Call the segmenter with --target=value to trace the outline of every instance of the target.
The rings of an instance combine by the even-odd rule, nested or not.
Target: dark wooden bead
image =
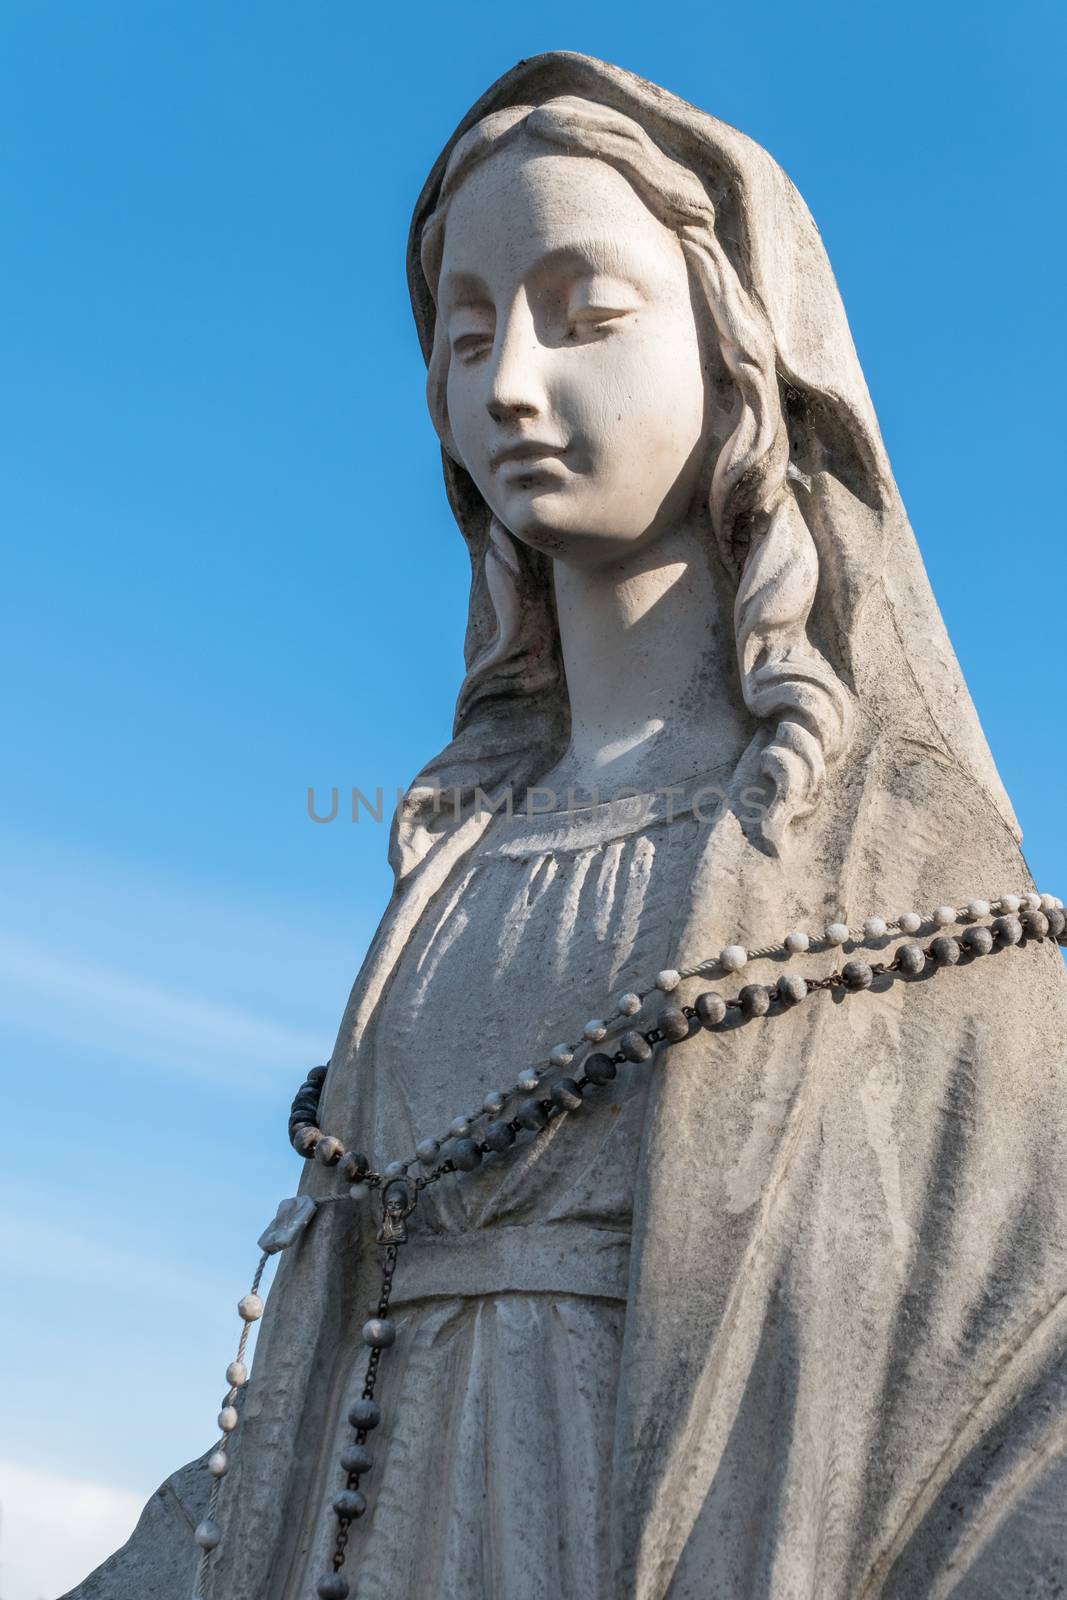
[[[853,992],[869,988],[873,981],[873,971],[868,963],[859,959],[853,959],[846,963],[842,970],[842,976],[846,987]]]
[[[678,1006],[668,1006],[661,1012],[656,1025],[670,1043],[679,1042],[689,1037],[689,1020]]]
[[[332,1501],[334,1513],[341,1519],[348,1521],[361,1517],[367,1509],[367,1502],[365,1496],[358,1490],[345,1489],[338,1493]]]
[[[1041,939],[1047,936],[1049,932],[1049,923],[1047,915],[1043,912],[1038,910],[1029,910],[1023,914],[1021,920],[1025,938]]]
[[[484,1130],[484,1139],[492,1151],[502,1153],[508,1150],[514,1142],[516,1136],[514,1131],[507,1121],[496,1120],[488,1123]]]
[[[927,959],[925,952],[917,943],[912,942],[901,946],[897,953],[900,969],[903,973],[909,976],[917,976],[924,971]]]
[[[762,985],[750,984],[741,989],[738,997],[741,1004],[742,1015],[746,1018],[753,1018],[765,1016],[770,1009],[771,999],[769,989]]]
[[[622,1034],[618,1046],[628,1061],[639,1063],[648,1062],[652,1054],[652,1047],[638,1030],[628,1030]]]
[[[961,935],[961,942],[970,955],[975,956],[988,954],[993,948],[994,942],[994,935],[987,926],[980,924],[966,928]]]
[[[342,1157],[339,1168],[341,1176],[351,1183],[359,1181],[369,1170],[370,1164],[366,1155],[358,1151],[348,1151]]]
[[[999,945],[1010,946],[1018,944],[1022,937],[1022,924],[1017,915],[1003,915],[996,918],[991,925],[991,930]]]
[[[350,1593],[350,1587],[347,1581],[340,1572],[329,1572],[320,1577],[316,1586],[316,1592],[320,1600],[346,1600]]]
[[[945,935],[941,935],[932,940],[928,952],[932,960],[939,966],[948,966],[957,964],[960,958],[961,950],[959,942],[955,938]]]
[[[381,1411],[377,1401],[360,1398],[350,1408],[348,1414],[348,1421],[353,1428],[358,1429],[372,1430],[380,1424],[381,1418]]]
[[[546,1126],[548,1118],[546,1113],[535,1099],[531,1098],[523,1101],[517,1106],[515,1117],[522,1127],[534,1131],[539,1131]]]
[[[571,1111],[579,1109],[582,1104],[582,1091],[572,1079],[562,1078],[554,1083],[550,1090],[550,1098],[557,1107],[562,1110]]]
[[[1050,933],[1055,939],[1060,939],[1067,930],[1067,917],[1062,910],[1055,908],[1046,913]]]
[[[599,1052],[588,1056],[583,1065],[584,1075],[595,1085],[602,1085],[617,1077],[617,1064],[606,1054]]]
[[[722,1023],[727,1014],[726,1002],[722,996],[714,992],[709,992],[699,995],[693,1005],[701,1025],[705,1028],[710,1029]]]
[[[449,1152],[451,1158],[459,1169],[465,1171],[472,1171],[480,1165],[482,1158],[482,1153],[478,1145],[472,1138],[462,1138],[454,1141]]]
[[[347,1473],[364,1473],[370,1471],[372,1464],[372,1457],[365,1445],[354,1442],[343,1447],[340,1456],[340,1463],[343,1470]]]

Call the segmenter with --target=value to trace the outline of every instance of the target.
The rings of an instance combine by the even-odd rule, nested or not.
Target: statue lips
[[[563,457],[567,447],[530,440],[492,450],[490,457],[490,467],[492,472],[511,478],[526,477],[543,472]],[[505,473],[501,470],[510,467],[516,470]]]

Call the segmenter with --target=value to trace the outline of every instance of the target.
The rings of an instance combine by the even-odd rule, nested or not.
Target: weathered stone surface
[[[409,274],[451,502],[473,559],[468,665],[453,740],[413,783],[393,835],[397,888],[343,1019],[318,1120],[386,1163],[451,1120],[629,990],[738,944],[752,950],[810,930],[1030,888],[1016,828],[923,572],[817,230],[782,170],[745,136],[639,79],[586,57],[558,54],[522,62],[474,106],[433,171],[415,212]],[[547,1131],[528,1105],[516,1147],[424,1191],[396,1274],[367,1515],[352,1536],[348,1571],[380,1599],[787,1600],[1050,1600],[1067,1582],[1061,1512],[1067,1485],[1066,979],[1056,949],[1031,941],[842,998],[821,991],[739,1026],[736,1012],[649,1062],[631,1059]],[[327,1205],[278,1269],[235,1450],[213,1592],[230,1600],[303,1600],[328,1562],[340,1457],[367,1356],[357,1334],[374,1291],[373,1215]],[[129,1600],[158,1567],[153,1600],[187,1600],[176,1517],[154,1521],[77,1594]],[[841,951],[794,949],[789,970],[816,980],[842,961]],[[474,803],[507,785],[538,800],[509,818]],[[303,1178],[308,1195],[329,1195],[340,1178],[315,1162]],[[771,988],[780,968],[747,961],[744,982]],[[671,987],[672,1005],[692,1005],[707,979]],[[442,812],[433,789],[452,784],[461,803]],[[640,792],[628,809],[604,798],[623,786]],[[569,786],[601,797],[564,804]]]

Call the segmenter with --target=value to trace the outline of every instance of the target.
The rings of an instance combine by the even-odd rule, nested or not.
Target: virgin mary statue
[[[451,742],[414,780],[393,826],[394,893],[353,990],[326,1077],[320,1124],[385,1166],[538,1060],[662,972],[671,1005],[692,1004],[708,979],[669,977],[732,946],[755,952],[744,979],[774,984],[785,933],[843,923],[894,953],[883,923],[1033,890],[1014,821],[944,630],[889,465],[823,245],[801,198],[768,153],[731,128],[633,75],[579,54],[523,60],[470,109],[433,168],[413,215],[408,272],[449,499],[472,560],[466,668]],[[1067,1100],[1062,1079],[1065,976],[1054,944],[1032,939],[856,995],[822,988],[790,1008],[656,1050],[545,1131],[423,1190],[392,1286],[397,1343],[382,1362],[366,1516],[352,1525],[343,1576],[356,1600],[1016,1600],[1067,1594]],[[221,1500],[214,1600],[312,1600],[335,1546],[339,1459],[367,1360],[359,1331],[378,1290],[377,1216],[349,1198],[324,1205],[278,1270]],[[76,1594],[187,1600],[206,1473],[196,1464],[163,1486],[131,1541]],[[842,952],[793,938],[788,971],[826,977]],[[333,1201],[337,1173],[311,1161],[304,1191]]]

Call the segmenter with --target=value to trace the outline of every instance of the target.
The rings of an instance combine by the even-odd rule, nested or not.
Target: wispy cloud
[[[0,832],[0,1020],[11,1028],[83,1050],[199,1078],[212,1078],[222,1069],[241,1086],[269,1088],[281,1072],[290,1081],[294,1063],[319,1059],[327,1051],[368,930],[354,916],[351,925],[329,927],[284,905],[256,903],[122,863],[42,847],[33,841]]]
[[[141,1512],[143,1497],[128,1490],[31,1469],[0,1459],[0,1592],[5,1600],[52,1600],[75,1585],[128,1538]],[[61,1522],[62,1537],[57,1539],[57,1528]],[[57,1522],[57,1507],[63,1507]]]
[[[319,1033],[288,1027],[276,1020],[183,993],[93,963],[66,958],[0,929],[0,1017],[21,1029],[85,1048],[200,1077],[211,1078],[222,1068],[240,1077],[249,1088],[270,1086],[273,1067],[286,1067],[292,1077],[292,1063],[314,1059],[322,1052],[326,1029]]]
[[[221,1304],[230,1304],[237,1292],[234,1283],[221,1274],[213,1275],[201,1269],[193,1273],[180,1257],[128,1247],[109,1238],[89,1237],[68,1221],[51,1221],[32,1215],[24,1205],[0,1205],[0,1258],[8,1283],[48,1279],[73,1285],[82,1284],[119,1294],[159,1294],[164,1302],[180,1292],[184,1311],[197,1306],[205,1316],[214,1316]]]

